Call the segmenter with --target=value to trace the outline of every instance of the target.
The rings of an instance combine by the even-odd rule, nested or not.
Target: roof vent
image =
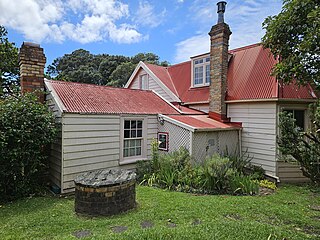
[[[218,9],[217,11],[218,15],[218,23],[224,23],[224,17],[225,7],[227,3],[228,2],[222,1],[221,1],[217,3]]]

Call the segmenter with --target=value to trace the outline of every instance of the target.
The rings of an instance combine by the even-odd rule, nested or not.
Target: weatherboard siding
[[[160,95],[165,99],[170,102],[174,102],[175,100],[170,97],[168,93],[164,90],[162,86],[160,86],[149,74],[148,77],[148,88],[149,90],[153,90]],[[140,89],[140,76],[147,74],[147,72],[143,70],[140,70],[133,80],[129,88],[134,89]]]
[[[243,126],[241,143],[242,145],[242,153],[246,153],[253,158],[252,163],[263,167],[266,171],[266,173],[275,176],[276,174],[276,150],[277,116],[277,108],[276,103],[235,103],[231,104],[228,104],[228,117],[231,117],[231,122],[241,122]]]
[[[119,162],[120,140],[119,136],[120,128],[120,116],[116,115],[103,115],[71,114],[65,114],[63,118],[63,169],[62,192],[69,192],[74,190],[74,183],[73,181],[76,176],[84,172],[94,170],[105,168],[115,168],[119,166]]]
[[[49,173],[50,179],[53,185],[55,185],[59,187],[61,187],[62,164],[62,126],[61,122],[62,120],[61,116],[62,114],[60,109],[57,104],[56,100],[53,97],[51,92],[49,92],[46,96],[46,102],[50,110],[53,114],[55,117],[56,125],[57,129],[57,133],[56,137],[54,141],[51,145],[50,147],[49,166]]]
[[[63,164],[62,193],[65,193],[74,191],[74,183],[73,181],[76,176],[84,172],[94,170],[108,168],[114,168],[133,169],[136,164],[119,165],[120,153],[120,125],[121,117],[127,117],[134,118],[134,115],[125,115],[120,117],[120,115],[92,115],[66,114],[63,118]],[[147,139],[147,157],[150,158],[151,152],[151,141],[157,137],[157,115],[146,116],[147,124],[146,133]]]

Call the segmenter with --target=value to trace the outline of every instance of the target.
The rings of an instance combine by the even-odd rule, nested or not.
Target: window
[[[158,134],[159,150],[169,151],[168,150],[168,133],[159,132]]]
[[[305,130],[305,112],[304,110],[288,109],[283,110],[285,111],[292,114],[293,118],[296,120],[296,124],[302,131]]]
[[[193,61],[193,86],[205,86],[210,84],[210,57],[207,57],[203,58],[197,59]]]
[[[142,155],[142,150],[143,132],[143,121],[141,120],[124,120],[124,124],[123,151],[123,158],[127,157],[140,156]]]
[[[145,75],[141,75],[140,78],[140,89],[147,90],[149,89],[148,82],[148,78],[147,74],[143,74]]]

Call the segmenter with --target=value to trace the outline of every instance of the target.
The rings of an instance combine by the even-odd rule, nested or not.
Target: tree
[[[122,63],[122,64],[117,66],[117,67],[112,73],[109,78],[110,78],[109,84],[107,85],[111,86],[120,87],[124,87],[124,86],[130,77],[136,66],[135,64],[130,62],[125,62],[127,63]]]
[[[274,66],[273,73],[279,80],[285,83],[292,82],[299,85],[311,84],[312,86],[320,89],[320,2],[317,0],[284,0],[282,10],[277,16],[267,17],[262,26],[266,29],[266,33],[262,39],[264,46],[270,49],[274,57],[279,59],[279,63]],[[278,143],[280,151],[285,155],[291,155],[298,161],[305,176],[310,178],[315,183],[320,184],[320,101],[310,106],[312,125],[310,129],[303,131],[295,124],[295,120],[291,114],[285,112],[279,113],[279,124],[280,134],[278,138]]]
[[[14,83],[18,84],[19,83],[19,79],[18,77],[19,73],[18,58],[18,49],[16,48],[14,43],[10,42],[9,41],[7,37],[8,33],[4,27],[0,25],[0,83],[2,86],[0,89],[0,95],[3,91],[7,92],[10,91],[10,85]]]
[[[133,71],[136,65],[141,61],[168,67],[169,63],[168,61],[159,62],[160,57],[152,53],[139,53],[131,58],[120,55],[99,54],[95,55],[83,49],[74,50],[71,54],[66,54],[63,56],[54,60],[52,64],[48,66],[46,74],[48,78],[74,82],[89,83],[100,85],[106,85],[119,87],[123,87]]]
[[[262,39],[263,45],[271,50],[272,53],[275,58],[279,58],[279,63],[274,66],[273,73],[277,78],[285,83],[290,83],[294,78],[298,84],[302,84],[311,83],[320,88],[320,4],[319,0],[284,0],[282,10],[278,15],[267,17],[263,23],[263,27],[266,31],[266,33]]]
[[[296,125],[295,120],[290,112],[290,115],[285,112],[280,113],[280,120],[279,124],[280,130],[280,136],[278,139],[278,143],[280,151],[285,155],[290,155],[294,157],[299,163],[302,171],[305,176],[309,178],[315,183],[320,184],[320,102],[311,106],[312,112],[311,116],[313,125],[311,129],[305,132],[301,131]]]

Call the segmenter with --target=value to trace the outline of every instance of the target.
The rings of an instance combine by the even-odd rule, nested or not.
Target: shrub
[[[277,188],[276,184],[275,183],[265,179],[263,180],[261,180],[258,182],[260,187],[264,187],[269,189],[276,190]]]
[[[254,195],[258,193],[259,193],[259,184],[258,182],[251,179],[251,176],[245,176],[240,174],[236,174],[231,178],[230,183],[230,188],[233,193],[236,194]]]
[[[0,157],[0,200],[9,200],[24,196],[35,191],[36,186],[38,186],[39,180],[46,168],[46,163],[45,146],[49,143],[53,141],[55,134],[55,127],[54,116],[48,111],[48,107],[38,102],[36,96],[31,94],[26,94],[22,96],[10,96],[0,101]]]
[[[247,149],[245,152],[238,154],[236,151],[235,153],[231,155],[228,154],[224,157],[228,157],[231,163],[231,167],[235,170],[240,173],[245,173],[245,171],[246,167],[250,166],[250,165],[252,158],[247,152]]]
[[[251,177],[251,179],[261,180],[264,179],[265,175],[265,171],[261,166],[253,165],[250,164],[248,167],[246,167],[245,173],[246,171],[247,175],[250,175]]]
[[[220,156],[216,154],[211,157],[206,159],[204,165],[204,186],[207,190],[212,191],[217,191],[219,192],[224,191],[228,188],[230,177],[234,175],[235,171],[231,168],[231,163],[228,157],[220,157]]]

